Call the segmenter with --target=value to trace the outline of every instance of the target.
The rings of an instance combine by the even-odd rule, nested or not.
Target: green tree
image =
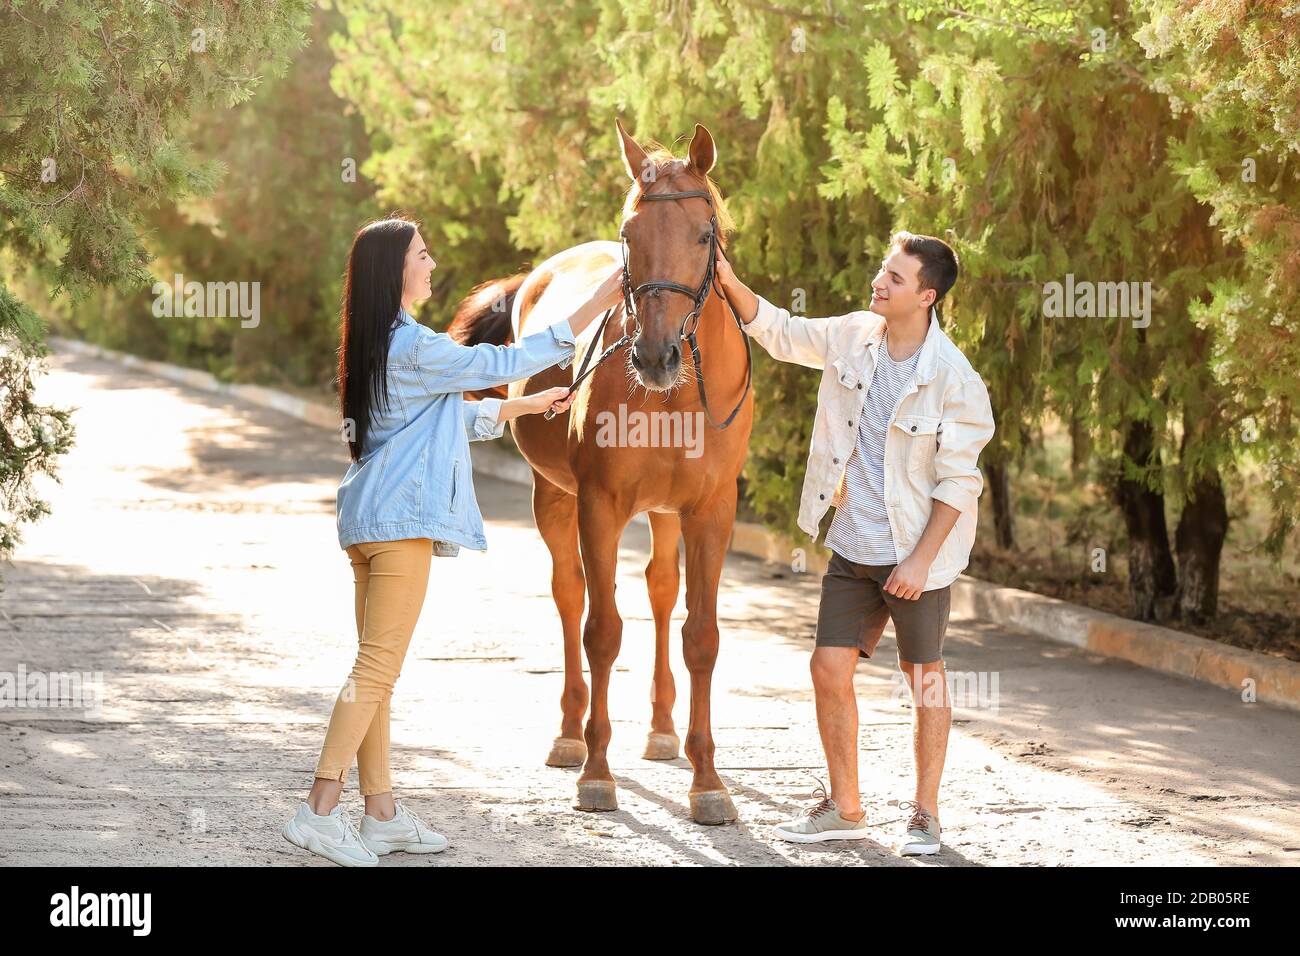
[[[149,282],[148,255],[140,229],[145,213],[160,202],[211,188],[217,169],[197,161],[177,131],[194,109],[232,105],[250,96],[264,68],[278,69],[303,41],[300,30],[310,9],[309,0],[269,3],[238,0],[186,7],[173,3],[123,3],[110,0],[0,1],[0,251],[19,268],[36,265],[56,293],[82,298],[98,285],[113,284],[129,289]],[[28,385],[43,353],[41,322],[8,288],[10,279],[0,275],[0,488],[0,554],[8,554],[18,539],[20,526],[47,511],[29,485],[34,473],[54,474],[56,457],[68,448],[72,435],[66,413],[33,404]]]
[[[342,16],[330,8],[316,7],[308,34],[310,43],[297,54],[283,76],[263,82],[256,97],[227,110],[197,113],[181,129],[200,160],[220,164],[220,190],[163,202],[146,216],[155,275],[168,285],[178,273],[187,280],[258,283],[261,316],[255,326],[217,317],[154,316],[150,288],[105,296],[97,308],[73,311],[54,326],[107,346],[206,369],[221,378],[328,391],[335,371],[341,279],[352,236],[364,221],[378,213],[370,183],[358,171],[370,152],[359,115],[330,90],[330,73],[335,64],[328,37],[341,26]]]
[[[935,28],[910,30],[902,44],[874,43],[862,59],[874,97],[869,109],[855,114],[833,102],[830,117],[838,156],[826,188],[841,192],[870,187],[883,197],[896,196],[900,219],[913,215],[946,225],[968,268],[954,312],[959,329],[982,330],[975,361],[990,382],[1001,428],[989,455],[994,468],[1022,452],[1046,409],[1061,417],[1095,457],[1128,526],[1130,582],[1138,617],[1154,618],[1163,602],[1176,599],[1173,612],[1200,621],[1215,613],[1219,555],[1229,526],[1223,484],[1237,464],[1236,424],[1262,407],[1260,398],[1231,387],[1214,368],[1227,331],[1203,320],[1205,304],[1243,268],[1240,255],[1186,182],[1185,157],[1202,149],[1208,131],[1187,112],[1169,109],[1167,64],[1145,60],[1133,37],[1142,24],[1127,4],[1104,2],[1059,9],[1026,2],[948,3],[907,3],[898,13]],[[1122,316],[1092,319],[1051,317],[1044,310],[1043,283],[1068,275],[1096,283],[1124,279],[1149,281],[1155,295],[1148,327]],[[1165,522],[1166,490],[1181,501],[1176,570]]]
[[[1219,0],[1189,4],[1152,0],[1136,0],[1138,43],[1160,68],[1153,87],[1166,98],[1170,114],[1189,117],[1197,133],[1172,148],[1172,163],[1196,199],[1211,211],[1214,224],[1240,265],[1210,284],[1210,295],[1194,306],[1193,319],[1212,341],[1207,362],[1216,387],[1229,394],[1238,419],[1217,438],[1235,454],[1262,463],[1271,495],[1274,522],[1264,545],[1274,555],[1280,554],[1300,512],[1300,435],[1297,430],[1300,401],[1300,169],[1300,9],[1293,2],[1254,2],[1244,17],[1240,5]]]

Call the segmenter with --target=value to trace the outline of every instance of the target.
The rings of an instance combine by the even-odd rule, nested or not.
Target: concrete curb
[[[1249,687],[1256,701],[1300,711],[1300,662],[1251,651],[1157,625],[1143,623],[1030,592],[999,586],[964,576],[953,585],[952,613],[978,618],[1162,672],[1208,683],[1243,696]]]
[[[1300,663],[1238,648],[1198,636],[1135,621],[1022,590],[999,586],[963,575],[952,586],[952,614],[979,619],[1166,673],[1196,680],[1242,694],[1252,681],[1255,700],[1300,712]],[[50,336],[49,343],[53,348],[116,362],[203,391],[234,397],[331,430],[338,429],[338,413],[333,407],[260,386],[222,383],[209,373],[145,359],[82,342]],[[774,533],[758,524],[737,521],[728,550],[790,567],[801,554],[804,572],[824,572],[827,559],[821,549]],[[531,469],[520,457],[488,442],[471,443],[475,471],[500,479],[531,487]],[[634,520],[649,524],[643,513]]]

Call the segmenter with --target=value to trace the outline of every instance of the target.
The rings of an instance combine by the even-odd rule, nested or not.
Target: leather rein
[[[716,211],[711,213],[710,247],[704,278],[697,289],[667,280],[652,280],[633,287],[627,255],[627,241],[619,230],[623,262],[622,283],[624,313],[634,319],[634,329],[605,349],[595,363],[588,366],[596,343],[602,341],[606,326],[618,306],[611,307],[604,315],[568,393],[574,393],[583,380],[616,351],[635,340],[641,331],[640,317],[635,308],[636,298],[646,292],[662,290],[676,292],[691,298],[693,307],[682,322],[678,337],[687,341],[696,370],[696,380],[701,403],[711,425],[720,430],[729,426],[743,405],[752,382],[752,346],[736,311],[716,279],[716,258],[719,251],[725,257],[725,249],[719,246]],[[723,422],[719,425],[710,411],[696,335],[700,313],[711,291],[715,291],[726,304],[746,345],[746,371],[745,386],[739,401]],[[712,196],[706,189],[641,195],[639,201],[671,201],[690,198],[704,198],[713,210]],[[549,408],[543,416],[548,420],[554,417]]]

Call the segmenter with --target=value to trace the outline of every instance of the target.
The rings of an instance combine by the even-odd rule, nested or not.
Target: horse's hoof
[[[589,781],[579,781],[577,802],[573,805],[575,809],[583,811],[614,811],[618,809],[615,782],[606,780],[593,780]]]
[[[550,753],[546,761],[546,766],[557,767],[571,767],[580,766],[586,761],[587,749],[585,742],[580,739],[557,737],[553,742]]]
[[[671,732],[649,732],[643,758],[649,760],[672,760],[678,758],[680,751],[680,742],[678,736]]]
[[[720,825],[734,822],[737,818],[737,812],[727,790],[718,790],[693,793],[689,795],[692,819],[697,823],[705,825]]]

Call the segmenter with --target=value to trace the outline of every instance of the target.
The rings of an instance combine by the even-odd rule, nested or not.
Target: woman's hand
[[[623,277],[623,268],[621,264],[614,268],[601,284],[592,294],[588,302],[596,314],[600,314],[614,306],[622,299]]]
[[[571,328],[575,334],[581,334],[597,317],[617,304],[622,298],[622,265],[614,268],[589,297],[568,319]]]
[[[541,413],[553,408],[557,415],[567,410],[572,403],[575,394],[570,394],[568,387],[564,386],[557,386],[513,400],[519,403],[519,414],[532,414]]]
[[[591,295],[591,304],[601,312],[617,304],[623,300],[623,265],[615,265],[614,269],[604,280]]]

